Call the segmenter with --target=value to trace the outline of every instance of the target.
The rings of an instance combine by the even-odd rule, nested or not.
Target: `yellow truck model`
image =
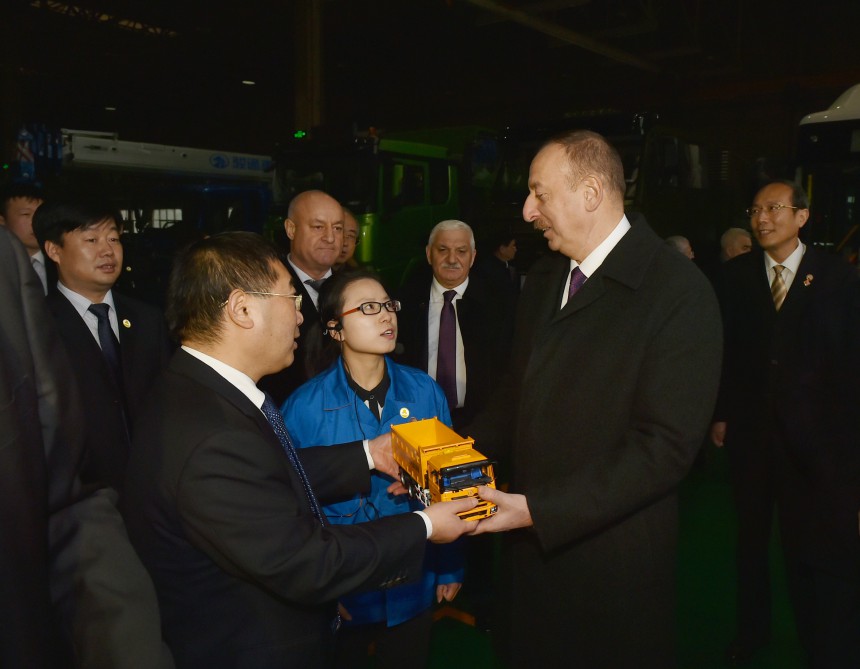
[[[478,496],[477,486],[482,485],[496,488],[492,462],[474,448],[474,439],[462,437],[436,418],[392,425],[392,447],[394,458],[400,468],[400,478],[410,495],[428,506],[433,503]],[[464,520],[477,520],[488,517],[497,511],[497,505],[480,499],[477,507],[459,514]]]

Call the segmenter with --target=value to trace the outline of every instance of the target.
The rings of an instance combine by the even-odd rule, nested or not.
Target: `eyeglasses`
[[[348,232],[344,232],[344,240],[349,241],[357,245],[361,242],[360,237],[356,233]]]
[[[396,312],[401,310],[401,302],[397,300],[390,300],[386,302],[366,302],[361,304],[357,307],[349,310],[341,314],[337,318],[341,318],[346,315],[356,312],[360,312],[365,315],[372,315],[379,314],[384,307],[387,312]]]
[[[274,296],[290,298],[295,301],[295,306],[297,311],[301,310],[301,308],[303,297],[301,294],[284,294],[268,292],[254,291],[242,291],[248,294],[266,296]],[[228,300],[226,300],[219,306],[222,308],[227,305]]]
[[[763,207],[755,206],[746,209],[745,212],[751,218],[756,216],[763,212],[773,214],[783,209],[790,209],[795,210],[800,208],[798,207],[782,204],[771,204]]]

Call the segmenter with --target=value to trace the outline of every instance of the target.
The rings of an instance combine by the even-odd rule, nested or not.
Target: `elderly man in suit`
[[[446,393],[455,430],[461,428],[484,406],[498,378],[507,365],[507,351],[503,351],[506,296],[495,290],[483,275],[471,272],[476,256],[474,235],[469,225],[459,220],[446,220],[437,224],[430,233],[426,250],[427,266],[417,271],[398,293],[401,303],[399,346],[402,350],[398,358],[403,363],[422,369],[435,379]]]
[[[124,480],[130,434],[137,410],[152,382],[169,358],[171,347],[162,315],[156,308],[118,293],[112,289],[122,270],[123,252],[120,238],[122,219],[118,213],[98,203],[82,201],[46,203],[38,209],[34,218],[34,231],[47,256],[56,266],[58,275],[57,290],[48,295],[47,301],[71,360],[84,405],[87,446],[82,476],[83,483],[104,484],[121,491]]]
[[[305,347],[310,326],[319,321],[317,306],[319,290],[325,280],[331,276],[335,263],[344,246],[344,210],[336,200],[322,191],[312,190],[297,194],[290,203],[284,226],[290,242],[290,251],[284,263],[291,276],[297,292],[303,296],[301,311],[303,319],[294,364],[262,380],[261,387],[272,396],[279,407],[293,390],[310,378],[315,370],[310,370],[306,363]]]
[[[396,477],[389,432],[368,442],[295,450],[277,407],[256,385],[260,378],[292,363],[301,319],[299,305],[304,299],[274,247],[256,234],[224,233],[196,243],[176,261],[168,294],[168,318],[182,345],[150,396],[134,439],[124,503],[132,541],[152,574],[161,605],[165,635],[180,668],[232,669],[242,667],[314,669],[329,666],[337,598],[356,590],[388,587],[419,577],[426,540],[449,543],[471,528],[455,514],[474,507],[474,501],[459,500],[359,525],[330,525],[321,513],[318,500],[337,499],[370,489],[372,468]]]
[[[77,476],[83,445],[83,419],[67,356],[44,302],[43,289],[21,244],[5,229],[0,229],[0,476],[0,656],[0,666],[45,669],[76,667],[107,669],[174,666],[161,638],[159,613],[152,583],[130,544],[111,490],[83,491]]]
[[[618,153],[597,133],[576,131],[549,140],[532,161],[523,215],[543,234],[553,252],[529,271],[521,296],[515,335],[512,386],[498,396],[498,405],[469,431],[486,449],[510,435],[513,451],[512,493],[481,488],[481,496],[498,504],[498,514],[479,523],[476,532],[512,530],[505,553],[504,592],[509,595],[508,654],[511,666],[565,666],[666,669],[675,665],[675,573],[678,519],[676,488],[689,470],[706,431],[717,389],[721,354],[719,310],[710,284],[693,264],[669,247],[641,220],[629,222],[623,211],[624,172]]]
[[[726,651],[730,661],[745,661],[769,640],[771,623],[768,554],[774,507],[778,509],[780,532],[798,633],[814,667],[860,667],[860,537],[857,518],[860,511],[860,461],[855,418],[860,399],[858,391],[858,280],[856,270],[837,257],[801,243],[798,235],[809,219],[809,202],[803,190],[794,182],[776,181],[761,188],[748,212],[753,233],[760,248],[726,262],[720,292],[725,328],[725,359],[720,391],[711,437],[715,444],[727,448],[738,519],[738,636]]]

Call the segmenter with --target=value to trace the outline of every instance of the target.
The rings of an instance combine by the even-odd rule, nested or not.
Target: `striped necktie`
[[[784,301],[787,294],[787,287],[784,279],[782,273],[786,268],[782,265],[776,265],[773,267],[774,273],[774,278],[771,284],[771,292],[776,310],[779,311]]]
[[[282,415],[275,405],[271,397],[267,393],[261,409],[277,436],[290,462],[294,468],[300,479],[305,493],[314,516],[324,525],[328,524],[302,465],[290,438]]]

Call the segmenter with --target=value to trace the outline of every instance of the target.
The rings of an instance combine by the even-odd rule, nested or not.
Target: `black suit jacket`
[[[469,283],[461,299],[454,301],[457,319],[463,341],[466,370],[466,394],[463,407],[452,411],[453,426],[458,429],[470,422],[477,412],[484,408],[499,379],[508,367],[509,345],[510,302],[507,294],[494,288],[481,273],[471,272],[469,278]],[[395,358],[400,362],[428,372],[428,325],[429,305],[433,276],[429,266],[420,269],[404,286],[398,294],[403,309],[398,315],[398,351]]]
[[[860,404],[858,350],[860,341],[857,270],[836,256],[808,247],[779,313],[774,308],[761,249],[735,258],[725,264],[719,292],[725,327],[725,359],[715,419],[727,421],[727,445],[742,437],[745,448],[765,448],[765,442],[743,439],[745,434],[777,433],[789,456],[779,469],[799,477],[791,496],[804,495],[806,507],[815,513],[807,518],[810,527],[800,528],[820,550],[813,558],[832,563],[860,560],[860,538],[857,531],[857,513],[860,508],[860,451],[857,447],[856,412]]]
[[[172,667],[172,662],[161,642],[159,613],[152,584],[129,542],[111,491],[82,492],[77,473],[83,450],[82,412],[66,353],[45,305],[42,286],[18,240],[0,226],[0,476],[0,667],[84,667],[93,668]]]
[[[543,258],[529,272],[520,299],[514,345],[513,385],[496,399],[509,399],[473,425],[470,434],[487,449],[493,441],[513,441],[513,492],[525,495],[535,527],[511,534],[506,559],[508,610],[511,616],[512,666],[652,667],[661,669],[674,665],[675,594],[677,535],[677,487],[694,460],[712,412],[720,368],[721,330],[718,306],[710,284],[694,265],[668,246],[643,223],[637,221],[563,310],[559,308],[570,260],[556,253]]]
[[[154,389],[135,433],[124,500],[131,538],[153,576],[160,599],[166,638],[180,667],[218,668],[309,669],[325,666],[324,656],[333,642],[329,628],[337,598],[356,589],[385,587],[419,576],[425,545],[425,527],[419,516],[406,514],[353,526],[322,526],[313,515],[299,480],[266,418],[241,392],[202,362],[180,349]],[[370,489],[370,477],[363,448],[353,445],[302,450],[299,455],[321,500]]]
[[[84,483],[105,484],[121,492],[127,462],[128,438],[126,426],[132,427],[139,408],[158,373],[167,363],[172,348],[161,313],[154,307],[113,292],[119,325],[123,378],[123,390],[117,388],[100,348],[87,325],[66,297],[57,291],[46,298],[68,352],[83,401],[87,447],[81,475]]]
[[[303,321],[299,328],[300,333],[295,354],[294,363],[280,372],[262,378],[258,386],[272,397],[276,405],[280,407],[289,395],[312,376],[307,359],[310,337],[322,337],[322,332],[319,325],[319,313],[304,284],[287,258],[283,256],[282,261],[290,274],[295,291],[303,296],[301,312]]]

